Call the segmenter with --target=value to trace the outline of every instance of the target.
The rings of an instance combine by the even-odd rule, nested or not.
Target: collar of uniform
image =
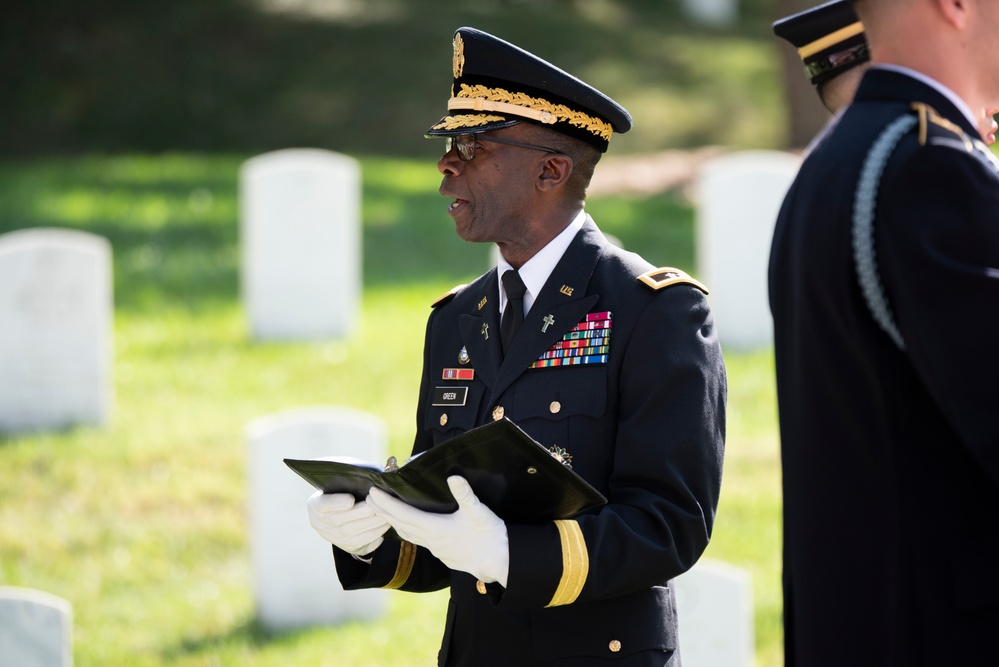
[[[914,79],[933,89],[950,101],[976,131],[972,136],[978,137],[977,129],[978,122],[970,106],[952,90],[940,82],[918,71],[903,66],[887,63],[879,63],[870,69],[897,73]]]
[[[525,316],[530,309],[539,293],[575,236],[582,227],[586,219],[585,211],[581,210],[563,231],[554,238],[519,269],[519,273],[527,289],[524,298],[524,304]],[[498,309],[501,314],[505,310],[506,297],[501,278],[504,272],[514,268],[500,256],[497,266],[497,275],[499,279],[499,300]]]

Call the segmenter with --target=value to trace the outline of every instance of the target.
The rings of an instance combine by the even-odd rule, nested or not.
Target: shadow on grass
[[[190,637],[160,651],[160,656],[164,664],[172,664],[179,661],[202,656],[216,659],[230,650],[234,654],[241,655],[248,649],[258,650],[270,648],[277,650],[284,646],[298,645],[309,635],[316,632],[328,632],[332,629],[337,630],[347,629],[356,624],[363,625],[363,621],[348,621],[335,626],[322,625],[286,630],[275,630],[266,628],[258,619],[254,618],[232,627],[229,631],[195,637]]]
[[[309,629],[280,632],[267,629],[257,619],[253,618],[233,627],[227,632],[184,639],[177,644],[162,651],[161,656],[167,664],[179,659],[199,655],[216,655],[222,649],[228,646],[242,646],[257,648],[297,637],[310,631]]]

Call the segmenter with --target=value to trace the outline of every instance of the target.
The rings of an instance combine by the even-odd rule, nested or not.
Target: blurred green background
[[[271,634],[255,623],[247,533],[244,427],[256,417],[303,405],[344,405],[368,411],[387,422],[392,454],[407,456],[412,436],[423,329],[431,300],[457,283],[468,282],[488,266],[490,248],[461,243],[436,191],[438,144],[422,139],[423,131],[444,113],[450,81],[451,35],[456,26],[473,25],[518,43],[599,87],[630,109],[636,128],[613,140],[608,159],[713,145],[727,149],[799,146],[825,118],[792,55],[772,38],[770,22],[807,1],[742,0],[737,22],[724,28],[698,25],[685,18],[678,2],[587,0],[487,0],[471,3],[418,0],[114,0],[5,2],[0,16],[0,233],[37,226],[70,227],[105,236],[113,245],[115,298],[114,412],[110,426],[25,435],[0,434],[0,584],[37,588],[62,596],[74,605],[76,667],[137,666],[434,665],[447,594],[392,594],[389,616],[376,623]],[[358,333],[347,341],[259,344],[250,340],[239,298],[238,170],[244,160],[260,152],[298,146],[324,148],[356,156],[363,168],[364,299]],[[780,481],[772,353],[725,351],[730,385],[728,451],[715,536],[705,556],[743,567],[752,574],[757,667],[782,666],[780,616]],[[586,204],[603,229],[656,264],[678,266],[694,273],[694,203],[677,188],[640,194],[604,192]]]
[[[783,102],[780,57],[792,51],[773,37],[769,25],[781,13],[812,4],[804,0],[741,0],[738,22],[726,28],[701,27],[684,19],[680,0],[483,0],[476,2],[422,0],[99,0],[83,3],[66,0],[9,0],[0,11],[0,153],[19,156],[88,151],[263,151],[297,145],[329,148],[344,152],[397,156],[426,154],[421,133],[443,114],[450,84],[450,36],[457,26],[473,25],[522,45],[597,86],[624,105],[635,118],[635,131],[614,140],[614,151],[626,153],[711,144],[768,148],[803,141],[790,138]],[[822,122],[810,89],[803,98],[814,123]],[[794,84],[805,83],[797,62]]]

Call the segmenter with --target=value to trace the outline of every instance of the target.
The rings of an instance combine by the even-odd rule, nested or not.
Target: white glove
[[[310,523],[319,535],[341,549],[356,556],[363,556],[372,552],[382,543],[384,534],[390,527],[387,521],[374,513],[366,501],[356,502],[350,493],[325,494],[321,491],[316,491],[309,499],[307,504]]]
[[[421,511],[376,488],[371,489],[367,501],[375,513],[387,520],[403,539],[426,548],[450,569],[466,572],[486,583],[497,582],[506,587],[509,567],[509,552],[508,535],[505,523],[477,498],[466,480],[459,476],[450,476],[447,481],[451,492],[460,507],[453,514],[440,514]]]

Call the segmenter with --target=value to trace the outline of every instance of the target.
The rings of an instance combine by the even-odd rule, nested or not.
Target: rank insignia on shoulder
[[[652,270],[641,275],[636,279],[657,291],[675,284],[687,284],[695,287],[707,295],[709,291],[704,285],[692,278],[684,272],[678,269],[670,267],[663,267]]]
[[[928,143],[931,130],[935,127],[943,130],[944,136],[952,141],[958,141],[970,153],[973,149],[972,141],[958,125],[942,117],[930,105],[920,102],[913,102],[910,107],[916,112],[919,123],[918,138],[920,146],[924,146]]]
[[[910,105],[915,114],[916,120],[913,124],[918,125],[918,142],[920,146],[930,145],[947,147],[970,154],[991,170],[999,170],[999,159],[985,143],[977,136],[971,136],[957,124],[941,116],[930,106],[921,102],[914,102]],[[891,125],[882,132],[887,135]],[[908,125],[902,131],[908,131]]]
[[[430,307],[434,308],[446,303],[452,299],[456,295],[467,285],[461,284],[454,287],[434,300]]]

